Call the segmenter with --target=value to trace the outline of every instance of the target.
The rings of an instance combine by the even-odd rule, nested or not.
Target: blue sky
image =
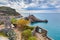
[[[5,6],[10,7],[16,9],[16,11],[20,12],[21,14],[21,12],[23,13],[27,12],[25,13],[29,12],[28,13],[30,12],[33,13],[37,12],[36,13],[40,12],[38,13],[60,13],[60,0],[0,0],[0,6]]]

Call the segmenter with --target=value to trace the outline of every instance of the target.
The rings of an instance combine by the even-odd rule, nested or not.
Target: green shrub
[[[36,37],[32,36],[31,38],[30,36],[28,40],[37,40]]]
[[[1,32],[0,31],[0,36],[8,37],[5,33]]]
[[[26,40],[30,37],[32,36],[31,30],[29,29],[28,29],[22,32],[22,38],[24,38]]]
[[[5,23],[0,21],[0,25],[3,24]]]
[[[29,30],[33,30],[35,28],[30,26],[25,26],[24,30],[31,29]]]
[[[18,21],[14,18],[12,18],[11,21],[12,24],[16,24],[16,21]]]
[[[33,30],[35,28],[33,27],[29,27],[30,30]]]

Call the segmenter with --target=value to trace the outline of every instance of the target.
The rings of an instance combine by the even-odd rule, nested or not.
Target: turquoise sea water
[[[38,18],[43,20],[46,19],[48,20],[48,23],[35,23],[31,25],[34,26],[42,26],[40,27],[44,28],[48,30],[48,36],[49,36],[55,40],[60,40],[60,14],[56,13],[48,13],[50,14],[46,13],[41,14],[43,13],[40,14],[38,13],[36,14],[32,14],[34,15]]]
[[[48,20],[48,23],[35,23],[30,25],[35,26],[39,26],[46,29],[48,32],[48,36],[54,39],[55,40],[60,40],[60,14],[56,13],[39,13],[41,14],[37,13],[36,14],[32,14],[34,15],[38,18],[43,20],[46,19]],[[27,16],[29,14],[24,14]]]

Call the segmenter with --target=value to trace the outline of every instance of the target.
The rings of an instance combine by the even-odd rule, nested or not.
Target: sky
[[[0,0],[0,6],[4,6],[14,8],[12,9],[16,9],[17,12],[22,13],[60,13],[60,0]]]

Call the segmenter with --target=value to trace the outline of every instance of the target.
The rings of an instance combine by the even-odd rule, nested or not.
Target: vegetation
[[[0,32],[0,36],[1,35],[5,36],[9,38],[9,40],[16,40],[16,35],[13,29],[4,29]]]
[[[29,30],[33,30],[35,28],[31,26],[25,26],[24,30],[31,29]]]
[[[22,36],[24,40],[26,40],[30,37],[32,36],[31,30],[30,29],[26,29],[28,30],[24,30],[22,33]]]
[[[27,20],[22,18],[18,20],[17,23],[18,25],[25,26],[30,23],[29,20]]]
[[[29,25],[30,21],[22,18],[18,20],[17,20],[14,18],[12,18],[11,21],[12,25],[13,23],[15,27],[15,25],[18,27],[20,27],[19,30],[20,28],[24,30],[28,29],[33,30],[34,28],[35,27],[31,27],[27,25],[28,23]]]
[[[14,18],[12,18],[11,21],[12,24],[16,24],[16,21],[18,21]]]
[[[16,27],[21,27],[18,29],[22,29],[23,30],[22,33],[22,39],[27,40],[28,40],[29,37],[29,40],[30,40],[30,37],[32,37],[32,32],[31,32],[34,28],[35,27],[31,27],[27,25],[31,22],[30,21],[22,18],[18,20],[17,21],[14,17],[12,20],[11,18],[11,23],[14,24],[19,25]],[[33,39],[34,39],[34,38],[33,37]]]
[[[37,40],[36,37],[32,36],[31,38],[30,36],[28,40]]]
[[[29,29],[25,30],[22,32],[22,39],[27,40],[37,40],[36,37],[35,38],[32,34],[32,31]]]
[[[15,11],[16,10],[9,7],[6,7],[2,6],[1,8],[0,6],[0,11],[3,12],[7,12],[2,15],[7,15],[5,14],[10,15],[21,15],[19,13]]]
[[[30,22],[30,21],[22,18],[18,20],[17,19],[17,23],[18,27],[19,27],[23,30],[25,30],[23,29],[27,27],[27,26]]]
[[[0,36],[8,37],[7,36],[7,35],[2,32],[0,32]]]

